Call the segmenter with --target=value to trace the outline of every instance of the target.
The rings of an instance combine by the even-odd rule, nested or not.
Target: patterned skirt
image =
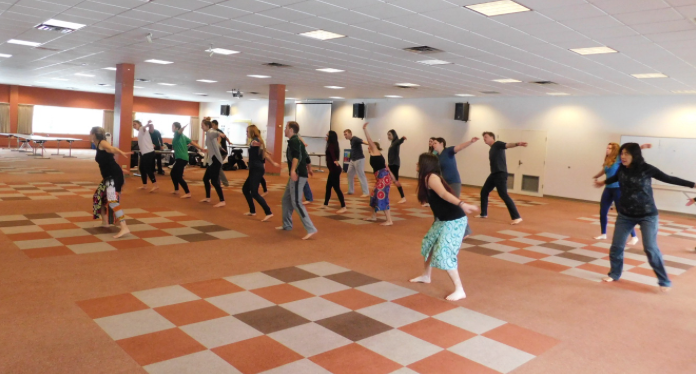
[[[98,220],[101,216],[102,208],[106,207],[111,219],[113,213],[109,209],[109,203],[114,203],[118,204],[120,200],[120,195],[116,191],[116,185],[114,179],[105,179],[99,184],[93,196],[93,218]]]
[[[391,179],[389,170],[386,168],[375,172],[375,176],[376,180],[375,187],[371,195],[370,202],[370,206],[376,211],[385,211],[390,209],[389,200],[389,192],[391,184]]]
[[[459,219],[450,221],[442,221],[436,220],[422,241],[421,255],[427,260],[428,256],[432,256],[430,266],[444,270],[454,270],[458,268],[458,260],[457,258],[468,223],[467,216]]]

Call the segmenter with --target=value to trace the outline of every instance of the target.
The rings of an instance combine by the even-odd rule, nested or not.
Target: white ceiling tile
[[[119,6],[110,4],[87,1],[86,2],[82,2],[76,5],[75,8],[80,9],[84,9],[98,12],[103,13],[114,15],[121,13],[129,9]]]
[[[165,5],[157,3],[151,2],[153,3],[148,3],[141,6],[137,8],[137,11],[140,11],[157,14],[163,16],[173,17],[181,14],[189,12],[189,10]]]
[[[283,7],[279,7],[257,13],[260,15],[269,17],[281,20],[285,22],[292,22],[301,20],[310,17],[314,17],[314,15]]]
[[[315,15],[319,15],[346,10],[344,9],[328,3],[316,1],[312,0],[313,1],[304,1],[289,5],[285,8],[291,9],[310,14]]]
[[[210,5],[210,3],[206,1],[194,0],[157,0],[156,4],[159,4],[179,8],[189,10],[195,10],[206,7]]]
[[[634,25],[679,20],[683,19],[682,15],[672,8],[664,8],[655,10],[616,14],[615,16],[618,20],[628,25]]]
[[[334,12],[321,15],[320,18],[323,18],[342,23],[350,25],[373,21],[378,18],[361,13],[350,10],[341,10],[343,11]]]
[[[591,2],[596,6],[608,13],[614,14],[618,14],[644,11],[662,9],[670,6],[662,0],[592,0]]]
[[[688,21],[684,20],[679,20],[675,21],[661,22],[655,23],[651,23],[636,25],[631,26],[638,32],[645,35],[656,34],[671,32],[694,30],[695,26],[694,24]]]
[[[219,5],[212,5],[207,7],[196,10],[197,17],[202,14],[208,16],[212,16],[230,19],[232,19],[251,14],[251,12],[244,10],[237,9],[228,7],[224,7]],[[186,19],[190,19],[185,17],[184,17]]]
[[[343,9],[353,9],[373,5],[377,4],[381,1],[377,0],[353,0],[349,1],[343,0],[322,0],[322,2],[328,3],[339,7]]]
[[[588,18],[576,19],[572,19],[561,21],[561,23],[575,30],[581,31],[588,30],[592,30],[615,27],[623,27],[624,25],[613,17],[607,15],[603,16]]]
[[[225,1],[218,4],[222,6],[234,8],[242,10],[249,12],[259,12],[277,7],[277,5],[267,3],[267,2],[252,0],[231,0],[229,1]]]

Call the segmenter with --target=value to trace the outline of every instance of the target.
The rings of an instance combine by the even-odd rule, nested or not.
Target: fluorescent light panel
[[[158,85],[169,86],[176,86],[176,84],[166,83],[158,83]]]
[[[226,49],[218,48],[214,48],[212,49],[208,49],[204,52],[208,52],[208,53],[212,52],[216,54],[226,55],[230,55],[240,53],[239,51],[230,50]]]
[[[569,93],[557,92],[550,92],[546,94],[552,96],[570,96],[570,94]]]
[[[678,94],[696,94],[696,90],[674,90],[673,93]]]
[[[633,77],[640,79],[663,78],[668,78],[668,76],[664,74],[660,73],[643,73],[641,74],[632,74]]]
[[[617,51],[608,47],[604,46],[600,47],[595,47],[583,48],[569,49],[572,51],[581,55],[605,54],[610,53],[617,53]]]
[[[334,89],[344,89],[344,87],[338,86],[324,86],[325,88]]]
[[[105,70],[115,71],[118,69],[115,67],[106,67],[102,69]]]
[[[210,83],[216,83],[218,82],[214,80],[200,79],[198,80],[197,81],[197,82]]]
[[[338,73],[346,71],[344,70],[337,69],[331,68],[323,68],[321,69],[315,69],[318,71],[328,73]]]
[[[47,25],[71,29],[76,30],[83,28],[86,25],[82,24],[64,21],[53,19],[49,19],[49,20],[42,23],[45,25]]]
[[[514,79],[496,79],[492,81],[494,81],[500,83],[520,83],[521,81]]]
[[[7,43],[21,45],[29,46],[33,47],[37,47],[41,45],[43,43],[40,43],[28,41],[13,39],[11,39],[7,41]]]
[[[53,80],[64,81],[68,81],[68,79],[60,78],[52,78]]]
[[[489,17],[507,14],[530,11],[530,9],[522,5],[510,0],[503,0],[501,1],[496,1],[465,6],[467,8],[487,16]]]
[[[332,96],[329,98],[334,99],[344,99],[344,97]]]
[[[13,56],[10,54],[0,54],[0,58],[9,58]]]
[[[153,59],[148,59],[150,60],[145,60],[145,62],[157,64],[167,65],[168,64],[172,64],[173,62],[163,60]]]
[[[396,95],[385,95],[386,98],[402,98],[402,96]]]
[[[419,84],[409,83],[397,83],[394,85],[402,87],[420,87],[420,85]]]
[[[299,34],[303,36],[320,40],[327,40],[346,37],[347,36],[322,30],[314,30],[316,31],[312,31]]]
[[[264,79],[269,78],[271,78],[271,76],[263,75],[247,75],[248,77]]]
[[[434,59],[435,60],[427,60],[417,61],[418,63],[431,66],[438,65],[443,65],[452,64],[452,63],[447,61]]]
[[[137,86],[133,86],[134,89],[141,89],[145,87]]]
[[[472,97],[476,95],[471,94],[455,94],[455,96],[462,97]]]
[[[94,77],[94,75],[81,73],[76,73],[73,75],[84,77]]]

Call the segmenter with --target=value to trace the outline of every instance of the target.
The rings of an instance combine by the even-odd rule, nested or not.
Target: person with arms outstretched
[[[480,192],[481,208],[481,214],[476,218],[487,218],[488,198],[489,195],[495,187],[499,196],[504,202],[508,210],[512,220],[511,225],[517,225],[523,221],[513,201],[510,197],[507,191],[507,181],[508,175],[505,151],[510,148],[519,147],[517,146],[527,147],[527,142],[507,143],[500,141],[496,141],[495,134],[491,132],[484,132],[483,137],[484,143],[490,147],[489,154],[490,169],[491,173],[486,180]]]

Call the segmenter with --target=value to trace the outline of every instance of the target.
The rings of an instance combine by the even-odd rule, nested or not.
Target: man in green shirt
[[[301,239],[306,240],[318,232],[314,226],[302,202],[300,194],[304,187],[307,183],[308,173],[306,161],[308,157],[307,152],[303,143],[298,137],[299,129],[299,124],[294,121],[289,121],[286,126],[285,132],[285,136],[289,139],[286,154],[290,177],[282,200],[283,222],[283,226],[276,229],[291,231],[293,227],[292,214],[296,209],[299,214],[303,225],[308,234]]]

